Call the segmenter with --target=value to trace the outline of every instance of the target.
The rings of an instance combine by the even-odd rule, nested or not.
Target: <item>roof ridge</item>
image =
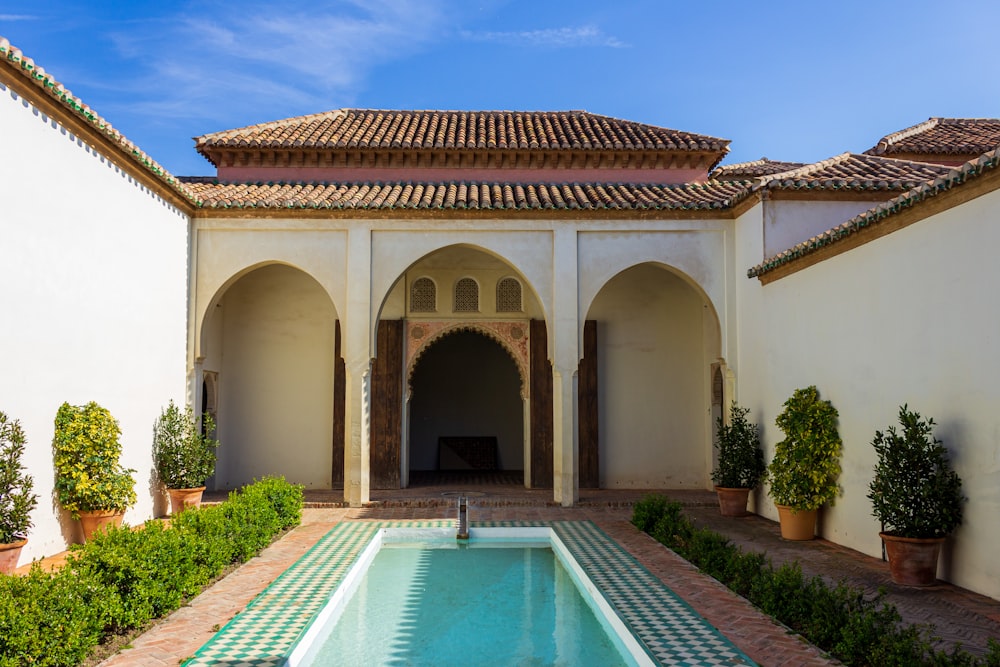
[[[935,127],[942,119],[939,117],[932,117],[927,120],[910,127],[884,136],[876,145],[875,149],[870,149],[874,155],[883,153],[892,145],[912,136],[919,134]]]
[[[308,119],[314,119],[326,117],[332,119],[336,119],[345,115],[351,109],[333,109],[327,111],[301,115],[282,119],[253,124],[219,131],[195,137],[196,141],[201,141],[225,136],[235,133],[255,128],[266,129],[280,127]]]
[[[143,170],[147,172],[182,198],[192,203],[196,203],[196,199],[181,181],[129,139],[50,74],[42,67],[35,64],[33,59],[24,55],[18,47],[11,45],[8,39],[0,35],[0,61],[6,62],[9,66],[43,94],[70,113],[75,115],[95,132],[103,136],[119,149],[120,153]]]
[[[804,166],[792,170],[764,176],[758,177],[753,187],[755,191],[768,187],[771,182],[778,180],[786,180],[797,177],[806,176],[832,165],[843,163],[853,155],[849,152],[845,152],[820,161],[804,165]]]
[[[747,271],[748,278],[758,277],[780,266],[817,250],[865,228],[879,223],[886,218],[893,216],[941,193],[952,189],[978,177],[986,172],[1000,167],[1000,146],[958,167],[951,169],[945,174],[926,181],[908,190],[897,196],[859,214],[844,222],[790,248],[766,259]]]

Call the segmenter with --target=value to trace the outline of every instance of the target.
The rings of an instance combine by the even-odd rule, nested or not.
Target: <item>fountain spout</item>
[[[458,530],[456,538],[460,540],[469,540],[468,506],[468,501],[467,497],[463,496],[458,499]]]

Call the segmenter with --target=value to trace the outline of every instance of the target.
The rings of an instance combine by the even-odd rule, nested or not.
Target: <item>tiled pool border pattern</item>
[[[295,645],[364,548],[381,528],[452,528],[456,522],[442,519],[378,521],[344,521],[335,526],[213,637],[184,666],[201,667],[224,664],[230,667],[278,667],[287,659]],[[591,521],[472,521],[471,527],[551,527],[594,583],[658,664],[682,667],[755,664],[684,601]]]

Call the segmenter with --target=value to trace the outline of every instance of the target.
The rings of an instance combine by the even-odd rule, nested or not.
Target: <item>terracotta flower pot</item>
[[[79,517],[83,531],[84,541],[89,541],[96,531],[102,530],[109,526],[120,527],[125,513],[117,510],[94,510],[92,511],[79,511]]]
[[[11,574],[16,569],[22,548],[26,544],[27,540],[23,539],[10,543],[0,543],[0,574]]]
[[[202,496],[206,488],[204,485],[200,487],[184,489],[168,489],[171,506],[171,514],[176,514],[185,509],[192,507],[200,507]]]
[[[720,512],[722,516],[731,517],[743,517],[748,515],[747,506],[749,493],[751,489],[747,488],[732,488],[715,486],[720,508]]]
[[[775,503],[776,508],[778,509],[781,533],[781,538],[792,541],[802,541],[814,539],[816,522],[818,510],[795,510],[788,506]]]
[[[886,548],[889,564],[891,578],[895,583],[908,586],[930,586],[937,582],[937,566],[941,546],[946,538],[906,538],[883,532],[879,534]]]

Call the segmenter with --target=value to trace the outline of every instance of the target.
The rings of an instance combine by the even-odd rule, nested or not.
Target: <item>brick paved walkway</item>
[[[504,520],[592,520],[754,660],[763,666],[802,667],[836,664],[717,583],[629,524],[632,503],[645,494],[640,491],[582,491],[579,506],[567,509],[551,504],[551,492],[504,486],[459,487],[444,485],[388,492],[373,492],[373,505],[358,509],[340,507],[340,492],[309,492],[301,526],[131,643],[131,647],[103,662],[102,667],[141,665],[174,667],[195,651],[336,523],[345,520],[431,519],[454,517],[454,498],[460,492],[469,494],[473,521]],[[982,653],[989,637],[1000,637],[1000,603],[946,584],[918,591],[890,585],[885,563],[822,540],[800,543],[781,541],[776,524],[758,517],[728,520],[718,515],[713,493],[693,491],[669,493],[683,503],[694,520],[724,534],[743,547],[766,551],[775,564],[798,558],[807,574],[821,574],[833,580],[845,579],[872,590],[886,585],[890,600],[910,622],[936,621],[938,634],[950,641],[960,641],[969,650]]]

